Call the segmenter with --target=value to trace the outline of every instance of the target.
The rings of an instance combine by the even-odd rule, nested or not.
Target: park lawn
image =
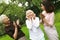
[[[59,36],[59,40],[60,40],[60,10],[56,12],[55,19],[55,25]],[[27,28],[24,24],[22,27],[22,30],[25,34],[27,40],[29,40],[29,33]],[[12,38],[7,35],[3,35],[5,36],[0,36],[0,40],[14,40]],[[45,35],[45,39],[48,40],[48,38],[44,31],[44,28],[41,24],[40,27],[43,31]]]
[[[29,33],[27,28],[25,27],[27,26],[23,26],[22,29],[22,30],[25,34],[27,40],[29,40]],[[5,36],[1,36],[0,39],[1,40],[14,40],[7,35],[3,35]],[[56,29],[57,29],[59,36],[60,34],[60,23],[56,23],[55,26],[56,24]],[[43,29],[44,29],[42,25],[39,27],[44,31]],[[45,35],[45,39],[48,40],[48,39],[45,33],[44,32]],[[60,40],[60,35],[59,38]]]

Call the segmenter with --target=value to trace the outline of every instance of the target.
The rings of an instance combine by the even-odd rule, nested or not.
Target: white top
[[[54,12],[50,13],[46,13],[46,11],[43,11],[42,13],[45,17],[45,18],[48,22],[50,25],[54,25]],[[44,23],[44,26],[46,26],[46,23]]]
[[[29,29],[30,39],[37,39],[40,40],[43,36],[44,38],[44,35],[40,28],[39,27],[39,18],[37,16],[36,18],[31,21],[32,20],[26,20],[26,24],[28,29]]]

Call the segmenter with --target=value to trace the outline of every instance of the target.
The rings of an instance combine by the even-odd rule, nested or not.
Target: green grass
[[[23,28],[22,26],[22,30],[25,34],[27,40],[29,40],[29,33],[27,28],[26,27],[25,25]],[[7,35],[3,35],[5,36],[1,36],[0,39],[1,40],[14,40],[12,38]],[[55,26],[56,24],[56,29],[57,29],[59,36],[60,34],[60,23],[56,23]],[[43,31],[44,32],[44,28],[42,25],[40,27]],[[48,40],[48,38],[45,33],[43,34],[45,34],[45,39]],[[60,40],[60,35],[59,38]]]
[[[55,17],[55,25],[59,36],[59,40],[60,40],[60,10],[56,12]],[[29,40],[29,34],[28,30],[25,25],[22,27],[22,30],[25,34],[27,40]],[[14,40],[12,38],[7,35],[3,35],[5,36],[0,36],[0,40]],[[45,33],[44,30],[44,28],[41,24],[40,27],[43,31],[45,35],[45,39],[48,40],[48,38]]]
[[[5,36],[1,36],[0,39],[1,40],[14,40],[7,35],[3,35]]]
[[[57,31],[59,36],[59,40],[60,40],[60,22],[55,24],[56,26]]]

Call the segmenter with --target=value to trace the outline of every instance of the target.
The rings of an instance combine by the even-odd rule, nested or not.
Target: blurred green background
[[[25,14],[26,10],[30,9],[34,11],[39,18],[39,15],[42,11],[40,7],[42,7],[40,5],[42,1],[43,0],[0,0],[0,15],[5,14],[13,21],[14,21],[18,18],[16,18],[17,16],[20,20],[20,23],[22,26],[21,25],[22,29],[21,30],[25,33],[26,37],[27,40],[29,40],[29,33],[27,28],[25,24],[25,19],[26,21]],[[59,35],[59,40],[60,40],[60,0],[51,0],[50,3],[51,1],[53,5],[54,3],[55,9],[55,25]],[[5,33],[4,29],[4,25],[0,23],[0,40],[14,40],[6,34]],[[43,25],[40,25],[40,28],[44,31],[44,29]],[[48,38],[46,34],[45,33],[45,31],[44,34],[45,34],[45,39],[48,40]]]

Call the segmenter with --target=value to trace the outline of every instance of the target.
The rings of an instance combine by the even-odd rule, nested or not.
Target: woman
[[[50,40],[60,40],[58,38],[58,34],[55,27],[54,22],[54,7],[50,2],[46,1],[45,1],[41,3],[41,7],[43,11],[41,15],[40,16],[44,25],[44,28],[45,32],[47,35],[49,39]]]
[[[32,10],[27,10],[26,13],[26,19],[27,17],[26,23],[27,27],[29,30],[29,35],[31,40],[45,40],[44,35],[44,34],[39,27],[39,18],[37,17],[36,16]]]
[[[6,34],[7,34],[15,40],[26,40],[25,35],[22,31],[19,23],[19,21],[18,19],[15,23],[15,21],[11,22],[10,20],[6,15],[2,14],[0,17],[0,22],[2,22],[5,26],[5,30]]]

